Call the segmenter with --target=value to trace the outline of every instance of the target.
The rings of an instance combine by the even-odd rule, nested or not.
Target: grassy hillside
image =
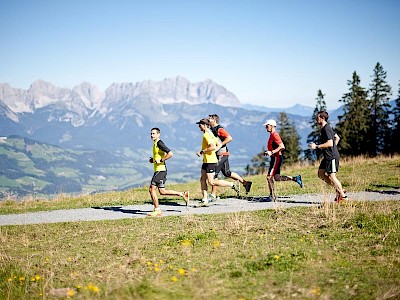
[[[19,137],[12,137],[0,140],[0,196],[15,195],[21,196],[32,195],[44,196],[65,193],[84,193],[88,191],[95,191],[110,190],[143,184],[143,173],[150,175],[151,171],[147,164],[134,163],[122,154],[118,156],[105,151],[75,150],[69,150]]]
[[[400,299],[400,201],[374,201],[366,202],[350,201],[344,204],[326,203],[320,207],[282,209],[278,207],[272,210],[212,215],[191,215],[172,217],[29,225],[0,227],[0,299],[238,299]],[[395,158],[357,159],[344,162],[339,176],[348,190],[387,189],[398,190],[399,180],[400,156]],[[121,192],[101,194],[73,198],[60,195],[55,201],[34,199],[18,202],[11,199],[1,202],[1,213],[102,205],[143,203],[148,201],[147,188]],[[306,186],[301,190],[293,183],[279,183],[280,194],[329,192],[316,176],[316,167],[297,167],[284,172],[292,174],[302,173]],[[254,194],[267,194],[264,176],[254,176]],[[181,190],[189,189],[195,197],[200,197],[199,183],[194,182],[172,187]]]
[[[50,201],[33,195],[29,195],[22,201],[16,200],[11,196],[0,202],[0,214],[18,212],[22,212],[68,208],[76,208],[111,205],[125,205],[151,203],[148,191],[148,186],[141,187],[119,192],[110,192],[81,196],[74,196],[66,195],[61,193],[54,199]],[[349,191],[357,191],[397,189],[400,187],[400,156],[388,157],[368,158],[360,157],[346,160],[342,160],[338,176],[345,188]],[[297,184],[290,182],[276,182],[276,188],[279,195],[284,195],[315,193],[333,193],[332,188],[326,186],[317,176],[317,171],[318,165],[313,166],[307,165],[294,165],[296,166],[285,167],[282,172],[283,174],[294,175],[301,174],[303,178],[304,188],[300,189]],[[268,187],[266,182],[265,175],[248,176],[247,180],[252,180],[253,184],[250,195],[269,195]],[[181,184],[168,184],[167,180],[167,187],[176,190],[181,191],[190,190],[192,200],[201,198],[199,181],[194,181]],[[217,191],[221,197],[234,195],[233,190],[221,188]],[[181,199],[166,197],[160,197],[162,205],[163,199],[170,201],[181,201]]]
[[[350,202],[343,205],[327,204],[320,208],[297,208],[214,215],[193,215],[152,219],[130,219],[110,221],[84,222],[1,227],[0,260],[0,299],[238,299],[400,299],[400,201],[372,202]]]

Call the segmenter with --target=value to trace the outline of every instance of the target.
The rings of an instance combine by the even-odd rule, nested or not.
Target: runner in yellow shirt
[[[151,139],[154,141],[152,150],[154,155],[149,159],[149,163],[153,163],[154,167],[154,173],[150,184],[149,191],[152,200],[154,205],[154,210],[148,214],[148,216],[157,217],[162,215],[161,209],[159,207],[159,203],[156,191],[158,187],[160,195],[165,195],[178,196],[183,197],[187,207],[189,200],[189,191],[181,192],[176,191],[172,190],[166,190],[165,187],[167,172],[165,161],[173,157],[173,153],[164,143],[160,138],[160,128],[151,128]]]
[[[209,129],[210,122],[208,118],[204,118],[195,124],[198,124],[200,129],[203,133],[202,142],[202,150],[195,153],[199,157],[203,154],[203,162],[201,170],[201,175],[200,179],[201,189],[203,197],[201,201],[197,206],[209,206],[208,193],[208,188],[207,181],[211,186],[230,187],[235,190],[236,190],[235,184],[228,181],[216,179],[215,177],[215,173],[218,161],[218,159],[215,152],[216,150],[217,139]]]

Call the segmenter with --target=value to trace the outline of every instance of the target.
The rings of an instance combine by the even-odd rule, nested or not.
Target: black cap
[[[204,118],[199,121],[195,123],[197,124],[209,125],[209,119],[205,118]]]

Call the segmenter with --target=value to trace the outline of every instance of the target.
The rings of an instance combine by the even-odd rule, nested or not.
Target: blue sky
[[[98,86],[103,91],[114,82],[138,82],[149,79],[159,81],[180,75],[193,82],[211,79],[235,94],[241,102],[274,107],[288,107],[298,103],[314,107],[318,89],[323,90],[329,110],[340,106],[339,100],[348,90],[347,82],[355,70],[361,76],[361,86],[368,87],[375,64],[379,61],[387,72],[387,81],[392,86],[393,100],[398,94],[398,85],[400,78],[400,0],[297,1],[243,0],[204,0],[200,1],[178,0],[109,1],[95,0],[0,0],[0,82],[8,82],[12,87],[27,89],[37,78],[49,81],[58,86],[70,88],[86,81]]]

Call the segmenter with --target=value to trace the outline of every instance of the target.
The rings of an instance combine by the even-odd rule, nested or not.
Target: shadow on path
[[[98,207],[91,207],[94,209],[101,209],[111,211],[120,212],[130,214],[148,215],[146,214],[150,212],[152,212],[147,210],[129,209],[125,209],[121,207],[116,206],[108,207],[100,207],[96,206]]]
[[[97,207],[91,207],[94,209],[101,209],[111,211],[119,212],[128,214],[145,215],[146,215],[152,211],[153,210],[148,210],[130,209],[125,209],[119,206],[115,206],[105,207],[95,206]],[[181,212],[181,210],[170,209],[166,209],[162,211],[175,212]],[[175,205],[183,206],[182,205],[176,204],[175,202]],[[170,205],[174,205],[172,201]]]
[[[391,189],[393,190],[378,190],[366,189],[367,192],[376,192],[381,194],[392,195],[396,195],[400,194],[400,191],[395,190]],[[381,185],[374,185],[377,187],[387,187],[392,188],[391,186]]]
[[[254,202],[281,202],[299,204],[321,204],[321,202],[311,201],[303,201],[289,200],[292,198],[288,196],[278,196],[276,200],[274,201],[268,196],[242,196],[238,198],[240,199],[247,200],[247,201]]]

